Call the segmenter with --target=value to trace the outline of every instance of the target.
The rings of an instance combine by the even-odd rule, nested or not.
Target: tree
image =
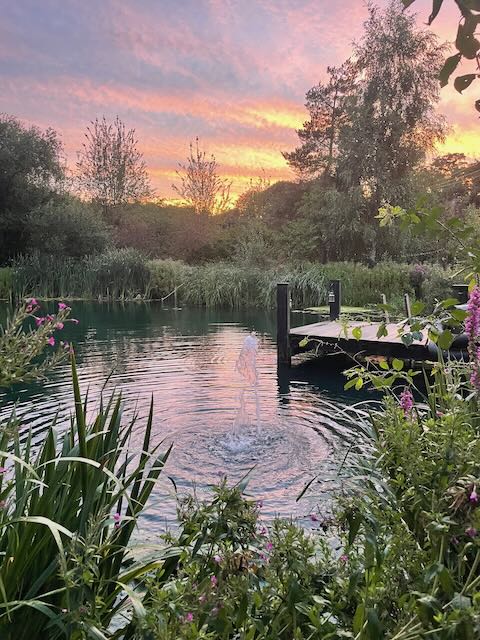
[[[64,169],[61,157],[61,144],[55,131],[48,129],[44,132],[35,126],[27,127],[14,117],[0,114],[0,262],[4,262],[10,258],[24,251],[29,241],[29,216],[34,209],[47,203],[54,195],[64,177]]]
[[[475,72],[455,77],[454,88],[460,93],[467,89],[474,80],[480,76],[480,41],[475,36],[480,23],[480,0],[454,0],[460,14],[455,42],[456,53],[446,59],[439,75],[440,82],[442,87],[447,85],[452,74],[463,60],[475,60],[477,67]],[[431,25],[441,10],[444,0],[433,0],[431,13],[428,19],[428,24]],[[413,4],[416,0],[401,0],[406,8]],[[475,101],[475,109],[480,112],[480,98]]]
[[[349,60],[337,68],[328,66],[327,71],[329,78],[325,84],[320,83],[312,88],[307,92],[305,105],[309,113],[310,118],[297,133],[302,144],[293,151],[282,154],[292,168],[302,177],[313,177],[322,174],[331,175],[335,167],[335,162],[338,151],[338,140],[341,129],[348,121],[348,104],[355,89],[355,83],[357,76],[356,66]]]
[[[100,122],[97,118],[87,129],[85,135],[86,141],[78,155],[77,170],[77,177],[80,191],[90,197],[93,201],[101,204],[105,213],[111,208],[148,197],[152,192],[142,154],[137,150],[137,142],[134,129],[127,130],[124,124],[117,115],[113,123],[109,125],[104,116]]]
[[[200,150],[198,136],[194,144],[190,142],[190,154],[185,164],[178,163],[181,170],[176,172],[180,180],[180,186],[172,185],[172,187],[186,203],[193,207],[197,214],[205,216],[222,213],[229,208],[231,201],[230,195],[231,181],[220,177],[218,173],[218,167],[214,154],[207,158],[206,152]]]
[[[375,213],[383,200],[402,197],[412,171],[444,136],[445,129],[444,120],[434,112],[439,98],[439,86],[431,70],[440,69],[443,51],[433,34],[417,28],[414,17],[405,14],[399,0],[391,0],[383,12],[371,4],[363,38],[355,47],[356,63],[359,75],[356,94],[349,108],[349,122],[340,132],[338,173],[343,186],[361,186],[371,203],[371,213]]]

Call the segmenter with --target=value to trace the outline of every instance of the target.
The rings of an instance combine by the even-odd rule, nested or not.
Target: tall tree
[[[301,145],[291,152],[282,152],[288,163],[300,176],[309,178],[323,174],[329,175],[333,173],[338,150],[338,140],[341,129],[348,122],[348,111],[347,106],[354,90],[357,73],[356,66],[349,60],[339,67],[328,67],[327,72],[329,77],[326,83],[319,83],[307,92],[305,105],[309,113],[309,118],[297,132]]]
[[[181,170],[176,172],[180,180],[180,185],[172,185],[172,187],[186,203],[193,207],[196,213],[200,215],[210,215],[222,213],[228,209],[231,201],[230,193],[231,181],[220,177],[216,160],[213,154],[208,158],[205,151],[200,150],[199,140],[197,136],[194,144],[190,142],[190,153],[186,164],[178,163]]]
[[[399,0],[391,0],[383,11],[371,4],[363,38],[355,47],[356,64],[359,74],[355,98],[349,107],[349,123],[340,131],[338,175],[345,186],[361,186],[371,201],[371,211],[375,213],[382,200],[401,197],[404,182],[412,171],[443,136],[445,131],[444,120],[434,111],[439,98],[439,88],[434,71],[441,67],[444,49],[431,32],[417,28],[414,17],[406,14]]]
[[[77,170],[77,177],[80,191],[88,196],[94,201],[101,204],[106,213],[109,208],[148,197],[152,192],[142,154],[137,148],[137,142],[134,129],[127,130],[124,124],[117,115],[113,123],[108,123],[105,118],[91,122],[85,134],[86,141],[78,155]]]
[[[29,241],[29,221],[31,212],[44,205],[52,198],[64,177],[64,168],[61,156],[61,144],[55,131],[48,129],[44,132],[36,127],[28,127],[12,116],[0,115],[0,263],[25,250]]]

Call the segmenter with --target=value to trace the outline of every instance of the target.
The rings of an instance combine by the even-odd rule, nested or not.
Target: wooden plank
[[[363,342],[379,342],[386,343],[403,344],[401,337],[399,333],[400,324],[391,323],[386,325],[387,335],[377,339],[377,334],[381,323],[367,323],[364,321],[352,321],[347,324],[347,335],[345,335],[345,326],[337,322],[321,322],[292,328],[289,335],[331,340],[356,340],[352,334],[352,328],[361,328],[362,332],[360,340]],[[415,340],[414,344],[424,345],[429,341],[425,339],[422,341]]]

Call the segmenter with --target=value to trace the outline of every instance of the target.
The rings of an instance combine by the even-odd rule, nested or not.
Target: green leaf
[[[380,640],[384,638],[382,627],[377,613],[375,609],[371,608],[367,610],[367,621],[368,621],[366,629],[368,632],[368,637],[372,640]]]
[[[356,381],[355,384],[355,389],[358,391],[362,388],[364,383],[363,384],[363,379],[359,377]]]
[[[380,368],[384,370],[389,370],[390,367],[389,366],[388,362],[385,360],[381,360],[379,363]]]
[[[449,299],[442,300],[440,304],[442,308],[446,309],[450,307],[453,307],[459,303],[458,299],[454,298],[447,298]]]
[[[461,309],[451,309],[450,312],[451,316],[456,320],[460,322],[464,321],[466,318],[468,314],[467,312]]]
[[[362,603],[357,606],[352,622],[353,624],[353,631],[356,635],[360,632],[363,626],[365,618],[365,607]]]
[[[465,74],[467,75],[457,76],[454,81],[454,87],[457,91],[457,92],[461,93],[470,86],[470,85],[476,77],[476,74]]]
[[[344,386],[344,390],[347,390],[352,388],[355,386],[358,379],[359,378],[355,378],[353,379],[348,381]]]
[[[461,59],[462,55],[460,52],[447,58],[439,74],[439,78],[441,87],[447,86],[450,76],[458,65]]]
[[[362,328],[360,327],[354,327],[352,330],[352,335],[356,340],[360,340],[362,336]]]
[[[379,338],[384,337],[388,335],[388,331],[385,322],[383,322],[379,325],[376,336]]]
[[[442,350],[446,350],[450,348],[451,344],[453,343],[454,337],[452,333],[449,329],[445,329],[440,335],[438,339],[438,345]]]
[[[410,346],[414,341],[414,339],[411,333],[406,333],[401,336],[402,343],[403,342],[407,347]]]
[[[306,337],[305,337],[300,341],[298,346],[302,348],[306,347],[309,341],[310,340]]]
[[[404,6],[404,8],[408,8],[409,6],[415,2],[415,0],[402,0],[402,2]]]
[[[471,599],[458,593],[457,592],[451,602],[452,606],[457,609],[467,609],[471,607]]]
[[[392,362],[393,369],[398,372],[402,370],[404,366],[404,362],[402,360],[395,358],[394,358]]]
[[[425,308],[425,303],[424,303],[420,301],[415,301],[411,306],[411,311],[414,316],[417,316],[421,314]]]

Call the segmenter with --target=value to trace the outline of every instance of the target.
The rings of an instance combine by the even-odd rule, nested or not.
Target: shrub
[[[5,267],[0,267],[0,299],[8,299],[11,297],[12,289],[12,272],[11,268]]]

